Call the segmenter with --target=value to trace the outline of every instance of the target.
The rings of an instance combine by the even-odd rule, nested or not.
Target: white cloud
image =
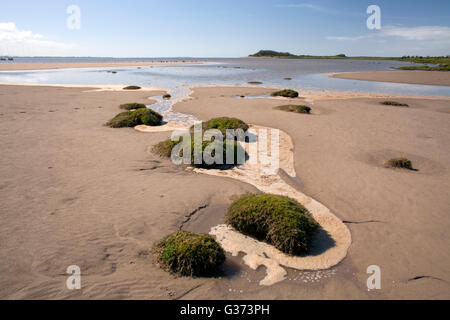
[[[279,4],[275,5],[275,7],[282,8],[292,8],[307,9],[311,10],[328,14],[337,15],[363,16],[366,12],[361,12],[345,11],[341,11],[331,7],[324,6],[308,3],[298,3],[294,4]]]
[[[379,55],[447,55],[450,51],[450,27],[444,26],[419,26],[415,27],[391,26],[382,26],[381,30],[377,31],[371,31],[365,34],[353,36],[329,36],[325,39],[345,43],[346,48],[350,48],[354,52],[363,52],[360,54]]]
[[[431,41],[450,42],[450,27],[442,26],[429,26],[407,27],[390,26],[386,26],[381,29],[379,33],[371,33],[363,35],[357,36],[327,36],[326,39],[331,40],[346,41],[350,40],[352,41],[370,38],[379,37],[397,37],[401,38],[405,40],[426,41]]]
[[[276,7],[280,7],[297,8],[306,8],[318,10],[322,10],[322,6],[321,8],[320,6],[306,3],[301,3],[299,4],[280,4],[276,5]]]
[[[381,33],[386,36],[395,36],[403,38],[407,40],[432,41],[436,40],[441,41],[446,41],[450,40],[450,27],[444,26],[429,26],[407,27],[400,27],[388,26],[381,29]]]
[[[322,6],[317,5],[308,3],[300,3],[298,4],[281,4],[275,5],[276,7],[283,8],[299,8],[310,9],[316,11],[327,13],[337,14],[340,12],[331,8],[327,8]]]
[[[25,30],[21,30],[16,26],[14,22],[0,22],[0,40],[1,44],[0,49],[0,55],[46,55],[51,56],[73,54],[74,49],[79,48],[76,45],[46,40],[44,35]]]
[[[364,35],[351,37],[347,36],[328,36],[325,38],[329,40],[346,41],[356,41],[362,39],[370,38],[374,36],[372,35],[368,34],[370,35]]]

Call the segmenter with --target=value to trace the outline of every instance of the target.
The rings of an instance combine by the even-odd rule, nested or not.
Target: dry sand
[[[382,71],[380,72],[358,72],[340,73],[332,74],[331,77],[345,79],[361,80],[370,81],[388,82],[401,83],[416,84],[431,85],[450,86],[450,72],[432,71]]]
[[[92,62],[86,63],[82,62],[70,63],[0,63],[0,71],[25,70],[37,70],[75,68],[84,68],[107,67],[113,68],[124,67],[129,67],[152,66],[169,65],[192,64],[197,64],[202,63],[197,61],[189,62],[191,61],[167,61],[165,62]]]
[[[449,256],[450,164],[450,100],[401,98],[411,106],[402,108],[378,105],[379,98],[316,100],[312,115],[294,114],[272,109],[283,101],[276,99],[236,99],[235,95],[263,94],[271,91],[264,88],[196,88],[190,99],[176,104],[173,111],[191,113],[202,119],[218,116],[236,116],[247,122],[283,130],[293,138],[295,167],[299,178],[291,180],[295,188],[321,202],[345,222],[351,231],[353,241],[347,256],[339,265],[324,271],[287,270],[286,280],[267,287],[258,285],[266,273],[263,267],[253,271],[243,263],[241,257],[228,257],[221,279],[176,278],[153,265],[150,251],[151,245],[163,236],[180,228],[204,233],[221,223],[227,206],[241,194],[259,191],[251,185],[229,178],[211,176],[183,170],[149,152],[151,146],[170,136],[170,132],[139,132],[130,128],[112,129],[102,125],[119,111],[118,104],[129,102],[146,102],[148,97],[163,92],[95,92],[86,88],[0,86],[0,129],[2,154],[0,166],[0,211],[2,222],[0,226],[0,298],[75,298],[222,299],[405,298],[450,298]],[[390,170],[382,166],[384,159],[399,155],[408,156],[419,171]],[[82,272],[82,290],[66,290],[66,267],[73,264],[80,265]],[[380,265],[382,274],[382,289],[369,291],[366,287],[366,268],[373,264]]]

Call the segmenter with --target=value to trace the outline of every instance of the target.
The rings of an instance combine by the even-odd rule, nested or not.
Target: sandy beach
[[[0,71],[28,70],[37,70],[56,69],[79,68],[86,68],[107,67],[111,68],[128,67],[153,66],[175,65],[192,64],[199,64],[202,62],[194,61],[163,61],[161,62],[103,62],[81,63],[77,62],[71,63],[0,63]]]
[[[450,72],[432,71],[379,71],[377,72],[353,72],[332,74],[331,77],[345,79],[360,80],[371,81],[388,82],[399,83],[418,84],[429,85],[450,86]]]
[[[196,87],[189,98],[175,104],[173,111],[192,114],[203,120],[218,116],[234,116],[252,124],[281,129],[291,137],[294,147],[294,166],[298,178],[294,183],[299,191],[321,202],[346,224],[353,237],[348,254],[340,264],[328,270],[302,271],[288,268],[286,279],[271,286],[262,286],[258,283],[265,275],[265,267],[252,270],[239,257],[228,255],[221,278],[198,278],[174,277],[153,264],[150,248],[166,234],[181,229],[205,233],[220,223],[229,204],[240,195],[258,191],[254,186],[228,177],[213,176],[182,169],[150,152],[153,145],[170,136],[170,132],[140,132],[131,128],[112,129],[103,124],[119,112],[119,104],[128,102],[151,103],[153,97],[163,95],[165,91],[99,91],[92,88],[0,85],[0,128],[2,153],[0,169],[0,211],[2,215],[0,234],[0,259],[0,299],[298,299],[450,299],[448,214],[450,207],[450,126],[450,98],[441,98],[340,95],[328,92],[301,94],[307,99],[235,98],[270,93],[274,89],[251,87]],[[82,270],[82,290],[68,291],[65,286],[67,265],[78,264]],[[272,108],[292,102],[305,104],[305,100],[313,100],[312,115],[286,113]],[[403,171],[383,167],[384,160],[397,156],[407,156],[419,171]],[[374,264],[380,266],[382,274],[382,290],[367,291],[367,267]],[[377,103],[388,98],[409,104],[409,108],[384,106]]]

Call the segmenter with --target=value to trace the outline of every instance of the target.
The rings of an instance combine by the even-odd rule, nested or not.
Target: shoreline
[[[160,66],[173,65],[201,64],[205,62],[199,62],[195,61],[191,62],[187,61],[168,61],[166,62],[84,62],[62,63],[16,63],[18,64],[12,63],[6,64],[0,63],[0,71],[15,71],[38,70],[49,70],[60,69],[83,68],[108,68],[131,67]]]
[[[168,88],[149,87],[145,86],[137,90],[124,90],[123,88],[127,86],[127,84],[86,84],[88,85],[80,84],[53,84],[31,83],[26,82],[10,83],[0,82],[0,86],[20,86],[43,87],[50,87],[73,88],[90,88],[95,89],[91,91],[119,91],[132,92],[155,91],[164,91],[169,92]]]
[[[450,100],[450,96],[437,96],[393,94],[385,93],[369,92],[329,90],[301,90],[298,98],[292,100],[300,102],[307,100],[324,100],[370,98],[387,98],[423,99],[440,100]],[[49,84],[22,82],[11,83],[9,82],[0,82],[0,86],[23,86],[77,88],[93,88],[93,91],[120,91],[133,92],[152,91],[165,91],[170,93],[170,88],[149,87],[145,86],[137,90],[123,90],[123,88],[129,84]],[[188,89],[192,91],[198,88],[226,88],[247,89],[251,90],[262,89],[258,91],[271,90],[278,90],[280,89],[268,86],[253,86],[236,84],[234,85],[226,85],[218,84],[216,85],[199,85],[189,86]],[[246,96],[247,99],[268,99],[280,101],[285,101],[287,98],[279,97],[258,97]],[[173,100],[173,105],[186,99],[190,99],[190,95]]]
[[[416,70],[412,71],[380,71],[358,72],[343,72],[330,74],[329,77],[343,79],[382,82],[398,83],[441,86],[450,86],[450,72],[442,71],[419,71]]]

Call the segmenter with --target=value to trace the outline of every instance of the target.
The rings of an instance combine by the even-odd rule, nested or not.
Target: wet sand
[[[352,234],[352,244],[348,255],[335,270],[339,274],[320,284],[320,289],[313,289],[308,285],[296,287],[293,280],[281,283],[280,287],[295,289],[296,294],[279,293],[278,297],[315,298],[450,298],[449,274],[450,258],[447,248],[450,243],[450,237],[446,231],[450,224],[448,213],[450,209],[450,146],[448,142],[450,137],[450,99],[440,100],[386,97],[408,103],[409,109],[379,105],[380,98],[365,98],[317,100],[312,107],[312,115],[289,113],[272,109],[277,105],[303,102],[299,99],[285,99],[282,104],[278,99],[236,99],[235,95],[264,94],[271,90],[242,88],[197,88],[189,101],[175,105],[174,111],[191,113],[204,120],[216,116],[234,116],[250,123],[282,129],[290,135],[294,142],[294,156],[296,172],[303,185],[301,191],[324,204],[348,225]],[[366,291],[366,268],[373,264],[380,266],[382,274],[382,290]],[[383,167],[383,161],[398,156],[407,156],[420,171],[391,170]]]
[[[177,65],[186,64],[197,64],[202,63],[196,61],[192,62],[188,61],[169,61],[165,62],[95,62],[87,63],[89,62],[65,63],[0,63],[0,71],[27,70],[38,70],[55,69],[78,68],[110,67],[111,68],[127,67],[152,66]]]
[[[332,74],[331,77],[344,79],[361,80],[369,81],[390,82],[399,83],[418,84],[429,85],[450,86],[450,72],[438,71],[381,71],[379,72],[358,72],[340,73]]]
[[[346,223],[351,232],[353,241],[347,256],[339,265],[325,271],[301,271],[289,269],[285,280],[268,287],[258,285],[266,273],[263,267],[253,271],[243,263],[241,257],[228,256],[221,278],[176,278],[158,268],[153,262],[149,248],[163,236],[179,229],[207,232],[222,221],[227,206],[241,194],[259,191],[249,184],[224,177],[217,177],[183,170],[151,153],[151,146],[170,136],[170,132],[140,132],[131,128],[112,129],[102,125],[120,111],[118,104],[130,102],[148,102],[147,97],[161,95],[163,91],[93,91],[88,88],[13,86],[0,85],[0,128],[2,153],[0,168],[0,210],[2,217],[0,228],[0,298],[83,299],[113,298],[118,299],[305,299],[450,298],[449,257],[450,161],[449,137],[450,100],[401,98],[411,107],[399,108],[379,105],[380,98],[322,99],[315,101],[311,115],[286,113],[272,108],[290,101],[285,99],[241,99],[233,96],[263,94],[272,91],[265,88],[220,87],[196,88],[190,98],[175,105],[174,111],[190,113],[203,120],[216,116],[236,116],[249,123],[281,129],[293,138],[295,169],[299,178],[291,183],[302,192],[324,204]],[[390,170],[382,166],[384,159],[398,155],[408,156],[419,171]],[[66,268],[74,263],[82,269],[82,289],[71,291],[65,288]],[[373,264],[380,265],[382,274],[382,290],[367,291],[366,268]]]

